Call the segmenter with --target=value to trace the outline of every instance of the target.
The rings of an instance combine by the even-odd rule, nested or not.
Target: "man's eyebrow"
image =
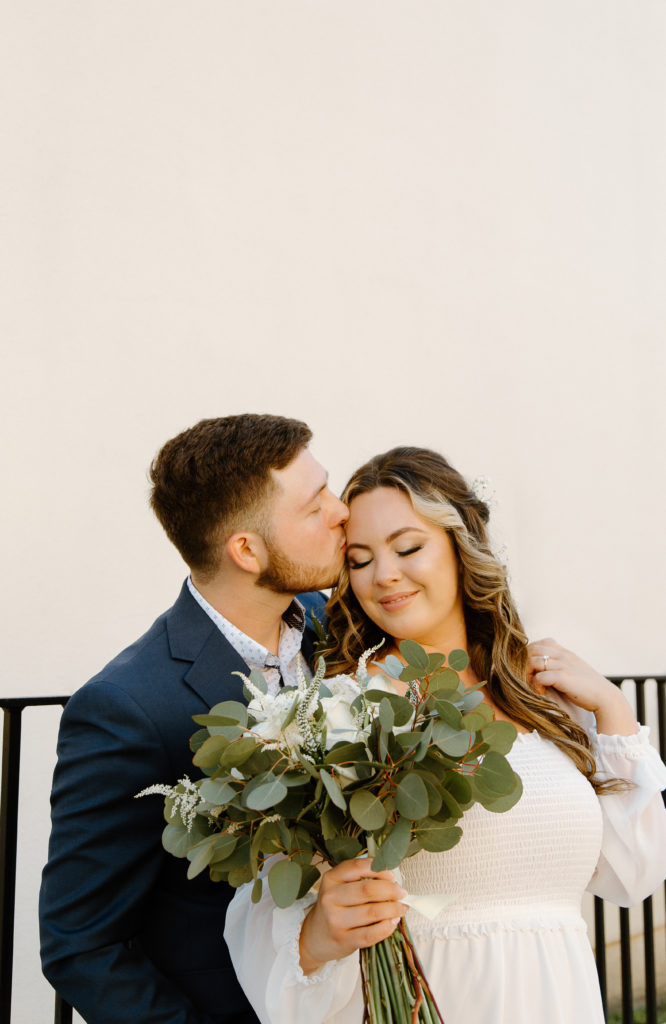
[[[414,526],[400,528],[392,533],[386,538],[386,543],[390,543],[398,537],[407,532],[418,532],[426,535],[426,531]],[[357,543],[352,544],[348,544],[346,550],[348,551],[354,548],[362,548],[368,550],[370,549],[368,545]]]
[[[307,508],[319,495],[328,485],[328,472],[325,477],[324,481],[308,499],[303,505],[302,508],[303,509]]]

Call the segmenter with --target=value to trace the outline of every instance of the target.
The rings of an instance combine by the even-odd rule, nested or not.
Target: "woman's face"
[[[408,497],[396,488],[382,487],[354,498],[350,505],[350,517],[346,526],[347,542],[347,560],[352,590],[366,615],[395,640],[412,639],[431,649],[446,651],[466,643],[458,560],[452,540],[445,530],[428,522],[414,510]]]

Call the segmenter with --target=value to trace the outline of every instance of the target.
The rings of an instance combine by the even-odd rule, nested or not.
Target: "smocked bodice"
[[[602,817],[595,791],[566,754],[536,733],[520,734],[507,758],[522,780],[525,792],[517,804],[508,812],[494,813],[477,804],[463,816],[463,837],[457,846],[444,854],[423,851],[404,861],[401,867],[404,885],[410,893],[448,892],[455,898],[432,923],[416,912],[410,911],[409,926],[419,932],[482,928],[521,926],[545,927],[563,918],[579,917],[582,894],[591,879],[599,856],[602,836]]]

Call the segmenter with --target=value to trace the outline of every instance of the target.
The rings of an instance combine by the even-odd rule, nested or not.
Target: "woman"
[[[511,811],[495,815],[476,805],[463,816],[463,839],[452,851],[436,855],[423,851],[402,863],[403,890],[390,872],[374,873],[363,860],[349,861],[324,874],[318,891],[287,910],[275,909],[266,886],[261,904],[251,905],[248,885],[237,894],[229,910],[225,934],[238,975],[261,1020],[277,1024],[361,1024],[362,1000],[357,950],[388,936],[407,909],[400,899],[408,893],[443,892],[453,900],[432,922],[411,909],[406,917],[445,1024],[603,1024],[603,1016],[594,961],[579,908],[584,889],[626,906],[653,892],[665,874],[666,816],[659,791],[666,785],[666,771],[620,690],[550,639],[528,646],[500,563],[491,555],[486,532],[488,509],[441,456],[422,448],[397,448],[370,461],[353,475],[342,496],[351,510],[347,530],[347,566],[328,605],[330,643],[325,655],[331,673],[353,671],[362,652],[384,639],[383,652],[397,654],[399,641],[410,637],[430,651],[468,650],[471,665],[462,678],[467,686],[486,679],[485,698],[498,718],[513,722],[519,733],[508,759],[523,781],[523,797]]]

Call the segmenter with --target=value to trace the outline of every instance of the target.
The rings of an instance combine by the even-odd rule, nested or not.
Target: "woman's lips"
[[[380,599],[378,603],[381,605],[383,609],[390,612],[402,609],[417,593],[416,591],[414,592],[405,592],[398,594],[390,595]]]

